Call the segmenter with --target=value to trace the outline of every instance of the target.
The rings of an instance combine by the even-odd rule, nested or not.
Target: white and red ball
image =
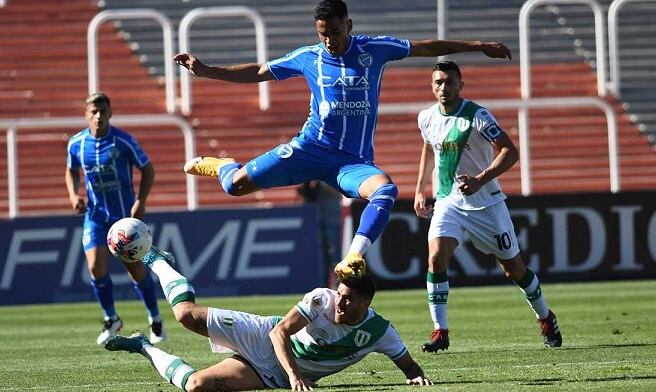
[[[152,246],[152,235],[147,225],[139,219],[133,218],[123,218],[113,224],[108,231],[107,242],[110,251],[114,256],[127,263],[140,262]]]

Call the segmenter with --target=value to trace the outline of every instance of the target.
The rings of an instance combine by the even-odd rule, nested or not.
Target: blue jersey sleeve
[[[129,134],[124,133],[117,138],[117,142],[121,144],[123,148],[126,152],[126,156],[132,165],[133,165],[140,169],[147,165],[149,162],[149,158],[135,138]]]
[[[376,37],[371,37],[368,42],[366,42],[367,49],[371,51],[374,56],[380,58],[385,62],[396,60],[400,60],[407,57],[410,53],[411,43],[406,39],[401,39],[390,36],[378,36]]]
[[[134,137],[131,137],[131,160],[134,165],[139,168],[143,168],[145,166],[149,163],[149,158],[144,151],[140,145]]]
[[[311,52],[310,47],[302,47],[280,58],[273,60],[267,62],[268,69],[272,73],[276,80],[283,80],[292,77],[302,75],[304,70],[306,60]]]
[[[81,167],[81,163],[79,157],[80,144],[79,139],[75,140],[76,139],[71,139],[68,144],[67,151],[67,167],[70,169],[78,169]]]

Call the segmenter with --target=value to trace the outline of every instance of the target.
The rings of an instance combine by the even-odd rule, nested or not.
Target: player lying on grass
[[[320,378],[336,373],[358,362],[371,352],[379,352],[388,356],[405,375],[407,384],[424,385],[432,384],[411,356],[392,324],[369,307],[375,292],[374,280],[367,274],[342,278],[337,290],[318,288],[308,293],[284,316],[260,316],[237,311],[204,307],[195,303],[194,290],[188,280],[174,269],[172,255],[154,249],[144,259],[144,263],[158,276],[165,295],[177,320],[186,328],[208,338],[213,351],[231,350],[234,355],[211,367],[197,371],[176,356],[169,354],[153,346],[141,332],[128,337],[118,335],[110,339],[105,346],[106,350],[139,353],[149,359],[160,375],[177,387],[186,391],[226,391],[274,388],[290,388],[295,391],[312,390]]]

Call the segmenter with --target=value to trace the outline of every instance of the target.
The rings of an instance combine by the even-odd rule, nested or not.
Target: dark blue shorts
[[[337,150],[331,149],[314,144],[294,139],[290,142],[279,146],[246,163],[246,169],[250,177],[257,186],[264,189],[300,184],[307,181],[320,180],[328,184],[347,197],[356,198],[360,197],[358,190],[363,182],[376,174],[386,174],[372,163]]]

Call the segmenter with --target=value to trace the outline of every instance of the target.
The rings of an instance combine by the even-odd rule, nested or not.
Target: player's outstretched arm
[[[394,361],[395,365],[405,374],[406,378],[406,384],[413,385],[434,385],[424,374],[420,366],[416,363],[409,353],[408,351],[404,356]]]
[[[276,356],[278,360],[288,375],[291,388],[294,391],[311,391],[317,384],[302,377],[293,356],[291,345],[291,336],[300,330],[308,324],[308,320],[294,307],[287,314],[269,333]]]
[[[481,52],[489,57],[496,58],[501,58],[512,59],[512,54],[510,50],[505,44],[498,42],[470,41],[440,40],[421,40],[419,41],[411,41],[411,45],[410,56],[434,57],[463,52]]]
[[[270,72],[266,63],[262,64],[251,63],[247,64],[242,64],[228,67],[210,66],[203,63],[192,54],[185,53],[181,53],[176,55],[173,59],[177,64],[186,68],[196,76],[238,83],[252,83],[273,80],[274,78],[273,74]]]

